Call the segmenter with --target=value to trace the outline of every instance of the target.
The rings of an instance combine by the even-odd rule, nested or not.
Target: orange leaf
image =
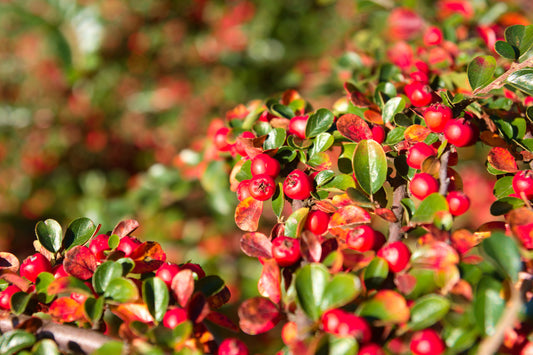
[[[258,225],[263,209],[263,201],[256,200],[252,197],[249,197],[244,200],[240,202],[236,208],[234,217],[237,225],[241,230],[250,232],[254,232],[258,229]]]
[[[111,311],[126,323],[129,323],[133,321],[138,321],[144,323],[153,323],[154,320],[148,309],[147,305],[143,303],[124,303],[115,307],[111,307]]]
[[[378,112],[372,110],[368,110],[364,112],[364,117],[366,120],[375,124],[383,124],[383,120],[381,114]]]
[[[83,304],[81,304],[69,297],[62,297],[55,300],[51,305],[48,312],[52,317],[61,322],[72,322],[84,319]]]
[[[259,294],[270,299],[274,303],[278,305],[281,299],[280,278],[280,271],[279,267],[277,263],[274,259],[268,259],[263,261],[263,269],[260,278],[258,282],[258,286]]]
[[[410,125],[404,132],[404,136],[406,140],[410,143],[413,143],[420,142],[424,141],[431,132],[429,129],[420,125]]]
[[[337,128],[340,133],[347,138],[355,142],[367,139],[372,139],[373,135],[371,130],[366,121],[359,117],[354,114],[346,114],[339,117],[337,121]]]
[[[157,269],[165,262],[166,258],[166,254],[162,249],[160,244],[152,241],[148,241],[141,244],[134,250],[130,256],[130,258],[134,260],[135,266],[132,272],[135,273],[143,273],[153,271]]]
[[[76,246],[67,252],[63,263],[65,271],[69,274],[73,276],[82,280],[86,280],[92,277],[93,274],[97,267],[97,261],[93,253],[87,247],[83,246]]]
[[[246,300],[242,303],[238,310],[239,318],[239,324],[242,331],[250,335],[254,335],[266,332],[274,327],[280,321],[280,315],[278,307],[267,298],[257,297]]]
[[[391,210],[386,208],[378,208],[374,210],[374,213],[382,218],[387,221],[393,223],[397,222],[397,218]]]
[[[501,171],[508,172],[516,172],[518,169],[515,159],[512,155],[507,149],[499,147],[493,147],[489,153],[487,158],[489,163],[495,168]]]
[[[268,259],[272,257],[272,242],[267,236],[262,233],[253,232],[251,233],[247,233],[243,235],[240,241],[241,250],[247,255],[253,257],[259,257]]]
[[[469,231],[465,229],[460,229],[453,232],[451,236],[451,241],[452,245],[460,254],[464,254],[474,247],[480,243],[482,239],[476,234],[474,234]]]
[[[340,208],[331,216],[329,224],[329,228],[333,228],[343,226],[348,226],[354,224],[370,223],[371,219],[370,214],[364,209],[358,206],[353,205],[349,205]]]
[[[532,211],[525,207],[521,207],[513,210],[508,214],[507,219],[509,225],[513,233],[523,245],[526,249],[533,249],[533,211]]]

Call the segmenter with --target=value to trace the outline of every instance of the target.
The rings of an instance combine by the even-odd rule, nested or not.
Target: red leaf
[[[412,275],[408,274],[403,274],[399,273],[401,274],[396,274],[396,276],[394,280],[397,287],[400,292],[407,295],[413,291],[416,285],[417,281],[416,277]]]
[[[263,144],[266,139],[267,136],[262,136],[260,137],[252,138],[248,138],[238,137],[236,141],[237,142],[241,145],[248,156],[248,157],[252,158],[259,154],[263,152]]]
[[[393,223],[397,222],[397,218],[391,210],[386,208],[378,208],[374,210],[374,213],[382,218],[387,221]]]
[[[194,280],[193,271],[185,269],[178,272],[174,277],[171,284],[171,289],[174,293],[179,305],[184,308],[187,305],[194,290]]]
[[[355,142],[358,142],[365,139],[371,139],[373,136],[372,132],[366,121],[359,117],[354,114],[346,114],[339,117],[337,121],[337,128],[340,133],[347,138]]]
[[[207,300],[210,309],[218,309],[229,301],[231,297],[231,293],[228,287],[224,285],[224,288],[220,291],[215,294],[208,297]]]
[[[81,304],[69,297],[62,297],[55,300],[50,306],[48,314],[57,320],[61,322],[72,322],[84,319],[83,304]]]
[[[344,84],[344,88],[347,93],[350,100],[355,106],[360,107],[367,107],[371,105],[370,101],[364,94],[357,90],[357,89],[354,85],[347,82]]]
[[[270,239],[265,235],[261,233],[255,232],[247,233],[243,235],[240,241],[241,250],[247,255],[252,257],[263,258],[267,259],[272,258],[271,249],[272,251],[272,244]]]
[[[136,230],[140,225],[139,222],[133,219],[128,219],[130,220],[126,220],[122,221],[116,225],[111,234],[115,234],[118,235],[120,239],[121,238],[130,234]]]
[[[148,309],[147,305],[144,303],[124,303],[112,308],[110,310],[127,324],[133,321],[138,321],[144,323],[153,323],[154,320]]]
[[[7,252],[0,252],[0,270],[5,271],[17,272],[18,269],[20,265],[20,263],[18,259],[14,254]]]
[[[278,304],[281,300],[280,277],[280,271],[279,267],[277,263],[274,259],[268,259],[263,261],[263,269],[260,278],[258,282],[258,289],[260,294],[265,297],[269,298],[273,303]]]
[[[348,205],[338,209],[335,213],[331,216],[329,224],[329,228],[333,228],[343,226],[347,226],[352,224],[356,224],[369,223],[371,220],[370,214],[366,210],[361,207],[354,205]]]
[[[197,292],[192,296],[187,309],[188,314],[188,318],[194,323],[198,323],[202,322],[205,317],[207,316],[210,311],[209,306],[205,297],[203,293]]]
[[[90,296],[91,294],[79,288],[79,281],[74,277],[70,276],[67,276],[56,279],[49,284],[47,288],[47,293],[50,295],[56,295],[61,293],[74,292],[78,293],[83,295]]]
[[[97,267],[97,261],[95,257],[92,253],[87,247],[83,246],[76,246],[67,252],[63,263],[65,271],[71,275],[76,277],[82,280],[86,280],[92,277],[93,274]]]
[[[424,141],[431,132],[429,129],[420,125],[415,124],[408,127],[404,132],[404,136],[406,140],[410,143],[413,143],[420,142]]]
[[[266,298],[256,297],[244,301],[239,308],[238,313],[240,318],[239,323],[241,330],[247,334],[254,335],[266,332],[273,328],[280,320],[280,315],[278,307],[276,305]]]
[[[153,271],[157,269],[165,262],[166,258],[166,254],[162,249],[160,244],[152,241],[148,241],[141,244],[134,250],[130,256],[135,262],[135,268],[131,271],[134,273],[143,273]]]
[[[31,284],[31,282],[26,279],[27,278],[22,277],[16,273],[7,270],[3,270],[2,272],[1,270],[0,278],[8,282],[13,285],[19,287],[22,291],[27,292]]]
[[[495,168],[501,171],[508,172],[516,172],[518,169],[515,159],[512,155],[507,149],[499,147],[493,147],[489,153],[487,158],[489,163]]]
[[[239,330],[238,326],[231,321],[228,317],[221,313],[213,311],[212,311],[207,315],[206,319],[207,319],[213,323],[230,330],[234,332],[239,332]]]
[[[263,209],[263,201],[259,201],[251,197],[249,197],[244,200],[240,202],[236,208],[234,217],[236,224],[241,230],[249,232],[254,232],[258,229],[258,225]]]
[[[366,120],[372,123],[377,124],[382,124],[384,123],[382,117],[380,113],[373,110],[368,110],[364,112],[364,116]]]
[[[301,248],[301,253],[303,257],[306,261],[314,262],[318,262],[321,260],[322,250],[322,246],[318,237],[313,233],[309,231],[304,231],[301,236],[300,244]]]
[[[453,232],[450,238],[452,245],[460,254],[464,254],[474,247],[480,243],[482,239],[478,235],[474,234],[469,231],[465,229],[460,229]]]

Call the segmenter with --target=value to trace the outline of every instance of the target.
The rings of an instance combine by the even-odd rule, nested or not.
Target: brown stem
[[[404,180],[394,188],[393,195],[393,201],[392,205],[391,210],[396,217],[397,221],[389,224],[389,234],[388,241],[391,242],[399,241],[401,239],[402,231],[401,233],[402,222],[404,210],[401,204],[401,200],[407,196],[407,184]]]
[[[440,161],[439,176],[440,185],[439,192],[440,194],[445,196],[447,193],[450,180],[447,174],[450,152],[451,151],[447,150],[441,155]]]
[[[528,67],[533,66],[533,57],[532,57],[521,63],[512,63],[510,68],[508,70],[486,86],[482,88],[474,90],[473,94],[477,96],[481,96],[487,94],[491,91],[503,87],[507,78],[512,74],[517,71]]]
[[[48,320],[41,320],[42,322],[33,332],[39,340],[46,338],[54,340],[61,352],[88,354],[92,353],[106,343],[115,339],[101,333],[89,329],[79,328],[72,326],[58,323]],[[0,332],[3,333],[15,329],[24,322],[32,318],[26,315],[15,316],[6,312],[0,314]]]

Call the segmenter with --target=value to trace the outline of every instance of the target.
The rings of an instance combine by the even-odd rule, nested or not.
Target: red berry
[[[441,30],[438,27],[434,26],[430,26],[425,32],[423,36],[423,41],[426,46],[429,46],[438,45],[442,42],[443,38],[443,34]]]
[[[311,196],[311,192],[313,187],[312,182],[308,175],[301,170],[295,169],[288,175],[284,181],[283,186],[283,191],[286,196],[292,199],[299,200],[303,200]]]
[[[228,338],[221,342],[218,350],[217,355],[248,355],[249,353],[248,349],[244,343],[240,340],[235,338]]]
[[[184,263],[186,264],[181,264],[180,267],[181,270],[187,269],[192,271],[192,272],[196,274],[196,277],[194,278],[200,279],[206,276],[206,274],[205,272],[199,264],[191,263]]]
[[[517,173],[513,176],[512,183],[513,188],[515,192],[519,196],[523,193],[528,200],[533,198],[533,170],[524,170]]]
[[[9,285],[7,288],[0,292],[0,309],[9,310],[10,310],[10,302],[12,295],[16,293],[21,291],[22,290],[18,287],[14,285]]]
[[[406,85],[404,89],[407,96],[411,102],[413,106],[418,107],[426,106],[430,104],[433,98],[431,90],[428,86],[421,82],[416,81]]]
[[[116,250],[123,251],[126,257],[130,256],[137,247],[142,243],[135,238],[130,236],[125,236],[121,238]]]
[[[272,241],[272,255],[274,259],[275,259],[279,266],[284,267],[292,265],[296,263],[300,259],[301,255],[300,248],[300,244],[298,239],[285,236],[279,236]]]
[[[428,196],[433,193],[438,192],[439,184],[437,180],[431,175],[427,173],[418,173],[413,176],[409,185],[409,189],[412,195],[421,200],[425,199]]]
[[[43,255],[39,253],[35,253],[24,260],[20,267],[20,275],[27,278],[30,282],[35,282],[38,276],[42,272],[51,272],[52,268],[49,260]]]
[[[378,344],[374,343],[370,343],[364,345],[360,347],[358,352],[357,355],[386,355],[386,352]]]
[[[54,277],[55,278],[57,279],[63,277],[70,276],[65,270],[63,264],[58,264],[60,265],[56,265],[52,270]]]
[[[411,256],[411,253],[409,249],[404,243],[400,241],[390,243],[386,244],[377,252],[377,256],[382,258],[386,260],[389,266],[389,270],[393,272],[399,272],[406,268]]]
[[[178,325],[182,323],[188,319],[187,312],[186,310],[181,308],[175,307],[176,308],[171,308],[167,310],[167,311],[164,315],[162,322],[164,326],[168,328],[173,329]]]
[[[425,329],[414,333],[411,339],[410,345],[410,349],[414,355],[438,355],[442,354],[445,350],[445,345],[439,335],[435,330],[431,329]]]
[[[380,144],[384,142],[386,135],[385,131],[383,127],[379,125],[374,125],[371,130],[372,132],[373,140],[374,140]]]
[[[478,134],[477,128],[468,121],[464,119],[455,119],[449,120],[444,129],[444,135],[448,142],[458,147],[464,147],[472,145],[476,142]]]
[[[444,131],[445,127],[447,123],[453,116],[452,110],[447,106],[439,104],[431,106],[425,110],[424,114],[424,118],[426,125],[431,131],[439,133]]]
[[[322,235],[328,230],[328,226],[330,218],[329,214],[323,211],[319,210],[311,210],[308,215],[305,224],[305,228],[310,231],[316,235]]]
[[[365,343],[371,340],[371,330],[367,321],[363,318],[340,309],[333,309],[324,313],[321,318],[323,328],[325,332],[343,337],[348,336],[355,336],[360,343]]]
[[[213,140],[215,147],[220,151],[224,151],[222,152],[229,151],[233,145],[228,142],[228,137],[230,130],[228,127],[222,127],[218,129],[213,138]]]
[[[243,180],[238,184],[236,192],[238,200],[242,201],[251,196],[249,188],[250,186],[250,180]]]
[[[264,174],[268,175],[274,178],[278,176],[281,168],[279,161],[272,157],[266,154],[262,153],[254,157],[251,162],[251,170],[252,176]]]
[[[418,142],[412,146],[409,150],[407,154],[407,164],[411,167],[415,169],[421,169],[422,164],[424,160],[431,156],[437,156],[434,148],[430,146],[423,142]]]
[[[306,137],[305,133],[307,124],[308,116],[296,116],[292,118],[291,118],[289,123],[288,130],[289,133],[294,135],[302,139],[305,139]]]
[[[362,252],[370,250],[373,250],[375,245],[381,241],[385,239],[381,232],[376,231],[368,225],[360,225],[350,230],[346,238],[346,245],[350,248]]]
[[[95,256],[98,260],[104,259],[105,257],[104,251],[106,250],[110,250],[110,249],[108,241],[109,241],[109,236],[105,234],[100,234],[90,241],[89,245],[89,249]]]
[[[448,204],[450,213],[454,216],[458,216],[463,214],[469,209],[470,205],[470,200],[468,196],[464,193],[460,191],[450,191],[446,197]]]
[[[251,196],[255,199],[260,201],[264,201],[270,199],[276,191],[276,185],[272,177],[266,174],[259,174],[261,175],[256,175],[250,180],[249,191]]]
[[[155,276],[163,280],[167,286],[168,287],[170,288],[174,277],[180,270],[180,268],[178,265],[168,262],[161,264],[161,266],[156,270]]]

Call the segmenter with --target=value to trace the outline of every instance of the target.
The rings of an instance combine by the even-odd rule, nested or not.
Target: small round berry
[[[390,243],[386,244],[377,252],[377,256],[382,258],[386,260],[389,266],[389,270],[393,272],[399,272],[405,269],[409,262],[411,255],[409,248],[401,241],[397,241]]]
[[[290,119],[288,130],[289,133],[294,135],[299,138],[303,139],[307,138],[305,134],[308,117],[307,115],[305,116],[296,116]]]
[[[519,196],[523,193],[528,200],[533,198],[533,170],[524,170],[517,173],[513,176],[512,183],[513,188],[516,194]]]
[[[175,307],[176,308],[172,308],[168,309],[166,313],[164,314],[162,322],[164,326],[168,328],[173,329],[178,325],[182,323],[188,319],[187,311],[186,310],[181,308]]]
[[[407,96],[411,102],[414,107],[420,107],[429,105],[432,101],[433,97],[432,92],[429,86],[421,82],[416,81],[406,85],[404,89]]]
[[[120,239],[120,240],[116,250],[117,250],[123,251],[126,257],[130,256],[137,247],[142,244],[140,241],[133,237],[129,236],[125,236]]]
[[[250,180],[242,180],[238,185],[236,191],[237,197],[239,201],[242,201],[251,196],[249,188],[250,186]]]
[[[385,129],[380,125],[375,125],[371,128],[372,136],[373,140],[374,140],[380,144],[384,142],[386,137]]]
[[[109,243],[109,236],[105,234],[100,234],[90,241],[89,245],[89,249],[95,256],[98,260],[104,259],[105,257],[104,251],[109,250],[110,250]]]
[[[311,210],[308,214],[305,224],[305,228],[310,231],[316,235],[322,235],[328,230],[328,226],[330,218],[329,214],[323,211],[319,210]]]
[[[355,336],[360,343],[365,343],[371,340],[371,329],[367,321],[363,318],[340,309],[333,309],[324,313],[321,318],[322,327],[325,332],[343,337],[348,336]]]
[[[263,174],[266,174],[274,178],[278,176],[281,168],[279,161],[272,157],[266,154],[262,153],[254,157],[251,162],[251,170],[252,176]]]
[[[468,121],[464,119],[450,119],[447,123],[444,129],[444,135],[448,142],[458,147],[464,147],[473,145],[477,141],[478,131],[476,127]]]
[[[428,196],[433,193],[438,192],[439,184],[437,180],[431,175],[427,173],[418,173],[413,176],[409,185],[409,189],[412,195],[421,200],[425,199]]]
[[[346,240],[346,245],[351,249],[363,252],[370,250],[373,250],[375,245],[378,240],[382,240],[378,234],[383,234],[366,225],[360,225],[350,230],[347,235]]]
[[[432,131],[438,133],[443,132],[447,123],[453,116],[452,110],[447,106],[441,104],[437,104],[429,107],[425,110],[424,115],[424,120],[428,128]]]
[[[55,268],[51,269],[55,279],[57,279],[63,277],[70,276],[65,270],[63,264],[60,264],[53,267]]]
[[[217,131],[214,136],[213,139],[214,144],[217,149],[222,152],[225,152],[230,150],[232,146],[232,144],[228,142],[228,137],[230,130],[228,127],[222,127],[217,130]]]
[[[42,272],[51,272],[52,268],[49,260],[43,255],[39,253],[35,253],[24,260],[20,267],[20,276],[27,278],[30,282],[35,282],[38,276]]]
[[[275,259],[279,266],[284,267],[292,265],[299,261],[301,256],[300,248],[300,244],[298,239],[285,236],[279,236],[272,241],[272,255],[274,259]]]
[[[288,175],[284,181],[283,186],[283,191],[286,196],[292,199],[299,200],[303,200],[311,196],[311,192],[313,187],[312,182],[309,176],[301,170],[295,169]]]
[[[424,160],[431,156],[437,156],[434,148],[423,142],[418,142],[409,148],[406,161],[409,166],[415,169],[421,169],[422,164]]]
[[[438,355],[442,354],[445,350],[445,345],[439,335],[435,330],[431,329],[425,329],[414,333],[411,339],[410,345],[410,349],[414,355]]]
[[[250,179],[249,191],[251,196],[255,199],[260,201],[264,201],[270,199],[274,194],[276,190],[276,185],[272,177],[266,174],[259,174],[261,175],[256,175]]]
[[[454,216],[459,216],[465,213],[469,209],[470,205],[470,200],[468,196],[464,192],[458,191],[452,191],[447,194],[446,199],[448,203],[450,213]]]
[[[167,286],[168,287],[170,288],[174,277],[180,270],[180,268],[178,265],[168,262],[164,262],[156,271],[155,276],[163,280]]]
[[[240,340],[235,338],[228,338],[221,342],[218,350],[217,355],[248,355],[249,353],[248,349],[244,343]]]
[[[18,287],[14,285],[9,285],[7,288],[0,292],[0,309],[9,310],[10,310],[10,301],[12,296],[16,293],[21,291],[22,290]]]
[[[442,42],[443,38],[443,34],[439,27],[433,26],[429,26],[431,27],[427,28],[423,36],[423,41],[426,46],[431,46],[438,45]]]
[[[358,352],[357,355],[387,355],[384,349],[379,345],[375,343],[369,343],[360,347]]]

